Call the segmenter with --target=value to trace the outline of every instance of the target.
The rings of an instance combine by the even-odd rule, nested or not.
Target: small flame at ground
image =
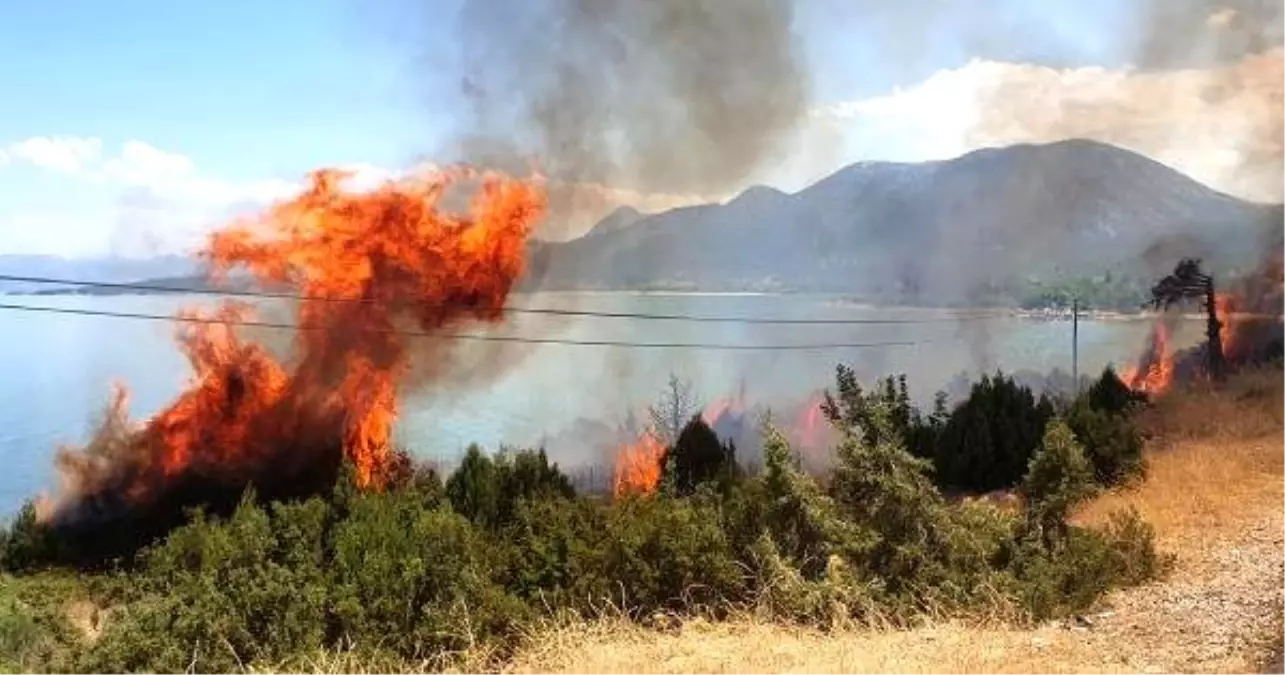
[[[654,432],[647,430],[637,440],[620,448],[616,453],[613,482],[613,495],[618,497],[627,494],[652,494],[658,489],[661,478],[663,461],[666,448],[664,444]]]

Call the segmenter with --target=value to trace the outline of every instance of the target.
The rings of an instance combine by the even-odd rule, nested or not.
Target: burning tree
[[[1207,313],[1207,364],[1209,376],[1220,381],[1225,376],[1226,364],[1223,350],[1222,333],[1223,324],[1219,317],[1219,301],[1212,276],[1201,271],[1199,259],[1184,258],[1177,265],[1172,273],[1159,280],[1151,289],[1151,305],[1157,309],[1167,309],[1186,300],[1197,299]]]

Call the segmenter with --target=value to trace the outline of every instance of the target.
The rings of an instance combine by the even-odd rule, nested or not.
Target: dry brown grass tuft
[[[1280,434],[1285,420],[1285,391],[1281,369],[1266,368],[1258,370],[1246,370],[1231,377],[1219,387],[1207,382],[1193,382],[1175,389],[1158,398],[1141,416],[1142,431],[1151,438],[1153,448],[1182,443],[1193,440],[1218,439],[1226,441]]]
[[[601,673],[606,672],[656,673],[733,673],[756,672],[804,673],[881,672],[914,673],[943,672],[1040,672],[1050,664],[1045,649],[1053,646],[1052,631],[1035,632],[1006,629],[979,629],[951,623],[909,631],[842,631],[831,633],[746,619],[713,623],[700,620],[687,622],[676,632],[658,633],[621,620],[569,626],[544,634],[542,642],[532,645],[505,672]],[[1015,641],[1024,648],[1015,651]]]
[[[1240,373],[1219,389],[1201,383],[1163,397],[1144,415],[1143,426],[1152,437],[1145,452],[1149,475],[1144,483],[1102,495],[1081,512],[1076,520],[1085,524],[1102,523],[1110,512],[1124,508],[1136,508],[1144,519],[1154,526],[1162,544],[1168,547],[1202,546],[1222,536],[1227,529],[1245,525],[1266,510],[1279,509],[1285,499],[1285,449],[1282,444],[1282,434],[1285,387],[1279,369]]]

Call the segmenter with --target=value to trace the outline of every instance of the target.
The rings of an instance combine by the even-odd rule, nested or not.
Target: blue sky
[[[50,0],[7,3],[0,29],[0,167],[0,253],[45,252],[84,255],[168,245],[286,190],[303,172],[320,165],[406,166],[444,140],[432,121],[449,112],[435,107],[424,86],[431,52],[451,49],[451,11],[458,0],[376,0],[293,0],[204,2]],[[978,98],[1002,80],[1099,100],[1131,95],[1140,74],[1126,68],[1142,56],[1139,36],[1147,17],[1129,0],[1075,0],[1070,2],[817,0],[800,4],[796,19],[810,73],[819,131],[808,131],[821,154],[807,152],[762,179],[794,187],[849,161],[863,158],[913,160],[951,156],[980,144],[1056,139],[1059,130],[1031,131],[1025,121],[976,139]],[[1218,39],[1216,5],[1177,38],[1198,45]],[[1228,111],[1206,106],[1179,120],[1157,120],[1187,132]],[[1208,144],[1239,143],[1259,127],[1213,138]],[[1117,83],[1109,94],[1083,87],[1096,76]],[[1236,68],[1235,58],[1218,65],[1191,58],[1175,65]],[[1216,183],[1222,169],[1194,167],[1188,171]],[[1142,84],[1185,92],[1175,79]],[[1200,146],[1169,162],[1209,154]],[[1192,78],[1191,71],[1173,71],[1173,78]],[[1172,151],[1164,142],[1152,155]]]

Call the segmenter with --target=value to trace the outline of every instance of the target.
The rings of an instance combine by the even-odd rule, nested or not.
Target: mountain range
[[[1019,145],[978,150],[950,160],[916,163],[858,162],[792,194],[757,185],[724,203],[684,207],[647,215],[625,206],[610,214],[580,238],[564,242],[533,241],[530,252],[531,269],[522,287],[527,290],[601,290],[806,291],[843,293],[884,301],[937,304],[1000,301],[1025,285],[1058,279],[1112,274],[1150,279],[1169,271],[1180,257],[1200,257],[1217,273],[1253,268],[1266,245],[1279,249],[1285,215],[1282,206],[1247,202],[1211,189],[1166,166],[1130,151],[1093,141],[1072,140],[1040,145]],[[117,281],[194,274],[195,264],[179,256],[140,261],[81,261],[0,255],[0,274],[26,274]]]
[[[917,163],[860,162],[844,168],[792,195],[763,185],[752,187],[726,203],[685,207],[647,216],[622,207],[577,240],[536,245],[529,285],[543,289],[645,289],[831,291],[896,301],[969,302],[1033,281],[1114,273],[1150,278],[1169,271],[1180,256],[1202,257],[1212,269],[1223,271],[1254,266],[1267,237],[1281,238],[1283,207],[1246,202],[1211,189],[1166,166],[1135,153],[1098,142],[1074,140],[1041,145],[1020,145],[975,151],[951,160]]]

